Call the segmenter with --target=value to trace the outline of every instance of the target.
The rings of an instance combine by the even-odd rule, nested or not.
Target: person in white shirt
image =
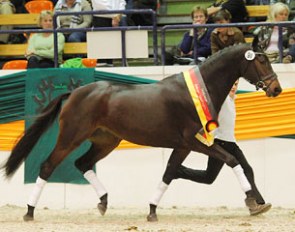
[[[121,14],[101,14],[99,15],[93,15],[93,19],[92,21],[93,27],[119,27],[122,16]],[[102,11],[115,10],[125,10],[126,4],[125,0],[91,0],[93,10],[95,11],[104,10]],[[112,59],[100,59],[99,58],[98,63],[106,63],[111,66],[113,62]]]
[[[236,114],[235,103],[235,96],[238,86],[238,79],[234,84],[229,94],[225,100],[222,106],[218,116],[218,120],[219,126],[216,131],[215,136],[214,143],[216,143],[220,146],[225,150],[234,156],[240,163],[245,173],[255,195],[254,197],[255,199],[247,197],[245,202],[249,209],[251,215],[257,215],[263,213],[267,211],[271,208],[271,204],[265,202],[258,190],[255,183],[253,170],[247,161],[242,151],[236,143],[235,133],[234,135]],[[176,174],[175,179],[185,179],[200,183],[207,184],[212,184],[215,180],[222,168],[224,164],[224,162],[209,156],[206,170],[198,170],[189,168],[182,165],[180,167]]]
[[[118,27],[121,20],[121,14],[102,14],[100,15],[94,15],[93,20],[93,26],[96,27]],[[126,1],[124,0],[92,0],[92,7],[94,11],[103,10],[125,10],[126,5]]]

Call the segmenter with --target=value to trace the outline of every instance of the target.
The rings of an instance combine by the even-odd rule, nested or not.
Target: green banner
[[[26,129],[32,124],[36,115],[52,100],[59,95],[72,90],[80,86],[85,85],[94,81],[94,69],[29,69],[28,68],[26,78],[25,115]],[[56,120],[54,124],[40,139],[25,162],[25,183],[34,183],[39,173],[41,163],[49,156],[55,145],[58,133],[58,124]],[[83,178],[83,175],[75,168],[74,164],[75,160],[87,151],[90,146],[90,142],[85,142],[77,149],[70,154],[56,169],[48,181],[51,182],[68,183],[85,184],[89,183]]]

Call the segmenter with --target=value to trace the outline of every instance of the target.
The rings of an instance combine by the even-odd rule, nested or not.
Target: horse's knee
[[[169,185],[175,177],[176,173],[175,171],[175,173],[170,171],[166,171],[163,176],[162,180],[165,184]]]
[[[233,168],[238,165],[240,164],[238,160],[233,156],[231,155],[232,156],[228,156],[225,161],[225,162],[229,167]]]
[[[42,163],[41,166],[40,172],[39,176],[44,180],[48,180],[48,179],[51,175],[54,169],[54,168],[50,162],[48,161],[46,161]]]

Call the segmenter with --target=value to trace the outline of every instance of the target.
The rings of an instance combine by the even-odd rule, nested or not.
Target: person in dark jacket
[[[211,47],[210,36],[213,28],[209,28],[203,27],[205,28],[197,28],[195,37],[196,39],[196,44],[194,41],[194,28],[184,34],[183,38],[180,44],[173,51],[165,53],[165,65],[172,65],[176,63],[185,65],[188,64],[193,64],[198,63],[206,59],[211,53]],[[206,24],[208,17],[207,10],[196,5],[191,12],[192,24]],[[194,45],[196,45],[196,57],[197,59],[195,63],[194,59],[195,58],[194,51]]]
[[[129,14],[127,19],[128,25],[143,26],[148,26],[153,25],[153,21],[152,16],[151,14]],[[157,10],[157,0],[129,0],[127,4],[128,8],[131,9],[136,9],[136,10],[140,9],[144,10],[151,9],[155,11]]]
[[[210,55],[211,55],[210,34],[211,36],[212,29],[204,28],[198,28],[197,30],[196,37],[197,41],[196,46],[197,58],[201,57],[206,58]],[[194,37],[193,33],[194,33],[192,28],[190,31],[185,33],[182,41],[179,47],[181,54],[181,56],[185,56],[187,57],[194,58],[194,43],[193,39]],[[208,17],[206,9],[197,6],[195,7],[194,7],[191,13],[191,17],[193,22],[193,24],[206,24]]]
[[[231,21],[232,23],[241,22],[247,22],[248,20],[248,13],[245,4],[244,0],[216,0],[216,1],[211,7],[207,8],[208,14],[211,18],[219,11],[222,10],[227,10],[231,15]]]

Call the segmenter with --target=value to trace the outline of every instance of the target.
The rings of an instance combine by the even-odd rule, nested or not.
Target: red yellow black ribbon
[[[191,96],[202,125],[204,127],[196,134],[196,138],[208,146],[212,145],[214,141],[214,137],[213,132],[218,126],[216,118],[216,114],[211,102],[211,100],[206,87],[203,81],[201,74],[198,69],[198,67],[193,68],[187,71],[183,72],[184,78]]]

